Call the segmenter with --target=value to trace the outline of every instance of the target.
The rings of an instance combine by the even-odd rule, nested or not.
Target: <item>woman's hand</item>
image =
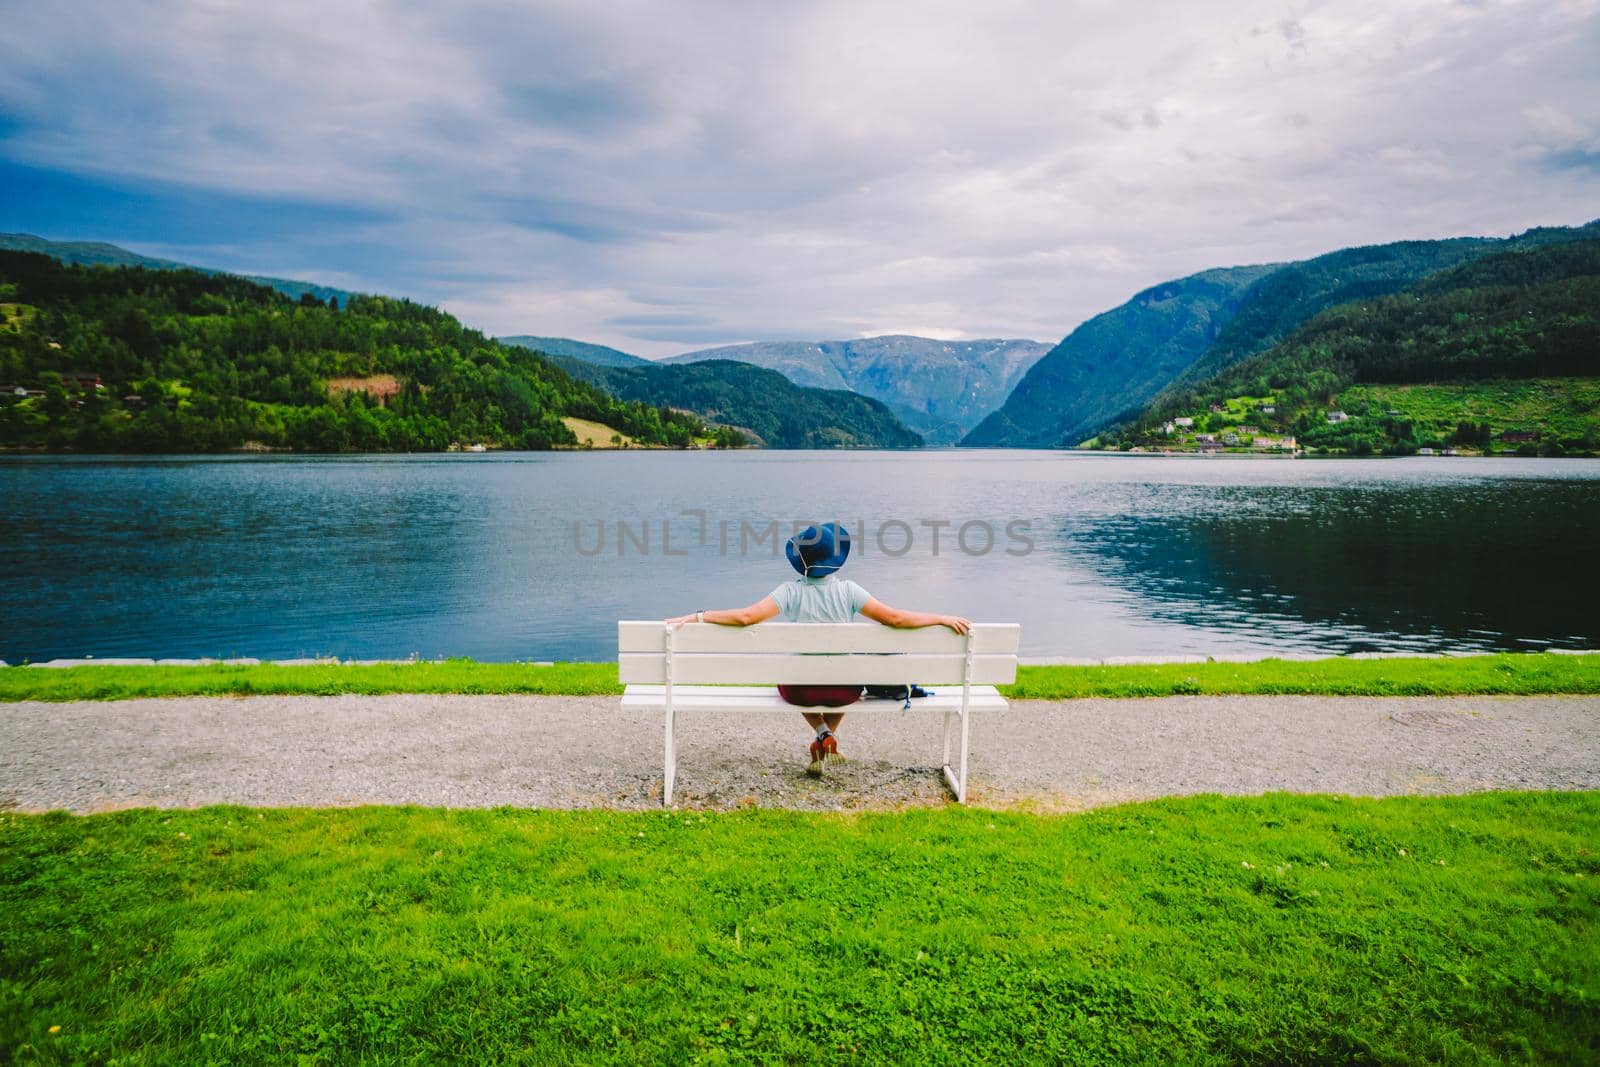
[[[697,621],[697,613],[691,613],[686,615],[670,618],[665,620],[665,625],[675,628],[689,623],[693,623]]]
[[[965,618],[957,616],[942,616],[939,623],[951,629],[959,635],[963,635],[967,634],[971,627],[971,622]]]

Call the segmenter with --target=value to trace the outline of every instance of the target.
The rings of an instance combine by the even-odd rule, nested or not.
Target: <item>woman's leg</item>
[[[818,735],[810,745],[808,774],[821,775],[825,761],[843,761],[843,757],[839,754],[833,732],[842,721],[843,712],[801,711],[805,721]],[[855,702],[860,696],[860,686],[799,686],[779,685],[779,691],[785,700],[803,707],[841,707]]]
[[[843,718],[843,713],[829,713],[803,712],[803,717],[809,726],[818,733],[817,738],[810,744],[808,773],[815,775],[821,774],[825,763],[833,761],[844,762],[844,758],[838,751],[837,743],[833,732],[837,729]]]

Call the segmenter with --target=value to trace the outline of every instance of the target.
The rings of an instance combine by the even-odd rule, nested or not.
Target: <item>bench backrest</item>
[[[685,625],[670,634],[671,681],[675,684],[927,684],[1009,684],[1015,680],[1020,624],[975,624],[966,638],[942,626],[910,630],[896,629],[869,622],[844,624],[765,623],[749,627],[696,624]],[[621,621],[618,625],[619,671],[622,683],[662,684],[668,681],[669,633],[660,621]]]

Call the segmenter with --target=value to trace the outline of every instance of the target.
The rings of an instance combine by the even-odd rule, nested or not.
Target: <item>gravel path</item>
[[[89,812],[134,806],[419,804],[426,805],[650,808],[660,804],[662,727],[659,715],[622,713],[615,698],[394,695],[389,696],[201,698],[0,705],[0,808]],[[1508,789],[1600,789],[1600,697],[1419,698],[1189,697],[1143,700],[1021,701],[1006,712],[974,718],[970,799],[980,805],[1072,810],[1129,800],[1201,792],[1249,794],[1272,790],[1378,795]],[[802,773],[808,732],[797,716],[688,715],[680,726],[678,800],[683,807],[725,808],[746,805],[833,810],[948,804],[938,773],[940,717],[892,711],[851,715],[841,731],[841,747],[852,761],[819,781]]]

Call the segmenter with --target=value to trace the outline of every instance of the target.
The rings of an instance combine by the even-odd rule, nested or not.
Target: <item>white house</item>
[[[1326,418],[1328,423],[1333,424],[1341,423],[1348,420],[1350,416],[1341,410],[1337,410],[1328,412]]]
[[[1194,421],[1192,417],[1180,417],[1173,420],[1173,424],[1177,427],[1182,428],[1189,428],[1194,425]]]
[[[1173,434],[1175,429],[1175,423],[1170,420],[1163,424],[1162,432],[1167,435]]]

